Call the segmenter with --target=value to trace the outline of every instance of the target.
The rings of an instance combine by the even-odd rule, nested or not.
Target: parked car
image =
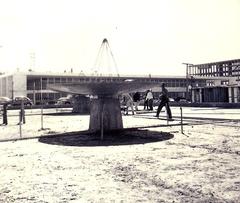
[[[191,103],[191,101],[184,99],[180,99],[179,102],[182,103]]]
[[[192,102],[182,97],[179,97],[174,100],[180,103],[190,103]]]
[[[179,96],[175,98],[175,101],[178,102],[183,99],[184,99],[186,98],[182,97]]]
[[[12,100],[10,98],[6,97],[0,97],[0,105],[6,104],[10,104]]]
[[[48,105],[52,105],[56,104],[56,101],[55,100],[51,100],[46,103]]]
[[[32,100],[27,97],[23,96],[18,96],[17,98],[16,96],[12,102],[12,106],[20,106],[23,101],[23,103],[26,107],[27,106],[32,106],[33,104]]]
[[[153,105],[156,106],[158,106],[159,105],[161,100],[159,99],[154,99],[153,101]],[[175,100],[173,98],[169,98],[169,102],[174,102]]]
[[[178,97],[174,100],[177,102],[184,103],[190,103],[192,102],[183,97]]]
[[[56,105],[68,105],[72,104],[72,100],[71,97],[61,97],[57,100]]]

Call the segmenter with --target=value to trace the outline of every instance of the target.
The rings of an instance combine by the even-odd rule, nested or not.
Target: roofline
[[[212,62],[200,64],[193,64],[189,65],[192,67],[196,66],[209,65],[217,64],[226,63],[233,62],[231,63],[236,62],[240,62],[240,59],[231,59],[233,60],[228,60],[222,61]]]
[[[8,73],[0,75],[0,77],[13,76],[11,75],[19,74],[29,76],[40,76],[38,77],[45,76],[49,76],[68,77],[98,77],[102,78],[105,77],[109,77],[132,78],[162,78],[166,79],[170,78],[175,79],[186,79],[186,76],[165,75],[158,75],[148,74],[136,75],[120,74],[118,75],[114,74],[110,75],[106,74],[98,75],[89,74],[75,73],[68,73],[50,72],[30,72],[24,71],[26,72],[18,72]]]
[[[238,78],[238,76],[226,76],[228,77],[224,76],[226,77],[222,76],[214,76],[216,77],[212,76],[193,76],[193,79],[198,79],[213,80],[225,80]],[[191,79],[191,77],[188,77],[188,79]]]

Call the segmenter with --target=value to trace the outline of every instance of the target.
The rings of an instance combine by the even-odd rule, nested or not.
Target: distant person
[[[138,112],[138,108],[140,101],[141,96],[139,92],[136,92],[133,96],[133,100],[136,112],[137,110]]]
[[[128,111],[129,107],[130,107],[132,111],[132,115],[134,115],[133,100],[129,93],[127,93],[123,95],[124,97],[124,99],[126,103],[126,110],[125,115],[128,115]]]
[[[150,89],[147,94],[146,98],[148,102],[148,110],[153,110],[153,94],[151,89]]]
[[[159,115],[161,111],[163,106],[165,106],[167,112],[168,120],[173,120],[172,117],[171,108],[170,110],[169,104],[169,100],[168,91],[165,87],[165,83],[162,83],[162,91],[160,96],[160,100],[161,100],[158,107],[156,115],[156,117],[159,117]]]
[[[144,110],[147,109],[147,111],[149,107],[148,106],[148,102],[147,95],[149,91],[150,90],[147,90],[144,97]]]
[[[3,125],[8,125],[7,112],[7,104],[3,104]]]
[[[121,111],[123,111],[125,114],[126,108],[126,98],[122,95],[118,95],[118,98],[120,103],[120,107]]]

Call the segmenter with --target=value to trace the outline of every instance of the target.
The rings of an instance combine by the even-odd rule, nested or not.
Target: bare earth
[[[175,121],[169,123],[165,120],[153,118],[155,114],[150,112],[138,114],[134,116],[123,116],[125,128],[130,128],[122,132],[114,132],[106,135],[103,141],[99,140],[99,135],[90,135],[80,131],[88,130],[89,115],[85,115],[55,114],[44,115],[43,131],[41,128],[41,118],[39,114],[40,110],[31,110],[26,112],[26,123],[22,127],[22,138],[32,137],[32,139],[14,140],[20,138],[17,111],[9,111],[9,126],[0,126],[0,172],[0,202],[103,202],[210,202],[240,202],[240,109],[217,109],[183,108],[184,121],[183,134],[181,132],[179,107],[174,107],[172,110]],[[57,111],[45,110],[45,113],[54,113]],[[44,135],[54,135],[64,133],[64,135],[51,136],[47,137]],[[165,112],[160,113],[164,118]],[[14,139],[8,142],[4,140]]]

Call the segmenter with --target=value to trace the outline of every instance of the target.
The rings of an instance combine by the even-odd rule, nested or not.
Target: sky
[[[90,72],[96,69],[95,62],[103,39],[107,38],[118,68],[112,67],[112,71],[118,70],[118,74],[128,74],[176,75],[185,75],[185,66],[181,63],[189,63],[196,64],[227,60],[240,59],[240,0],[100,0],[90,0],[86,1],[80,0],[0,0],[0,72],[19,70],[26,70],[59,72],[68,71],[72,68],[74,72]]]

